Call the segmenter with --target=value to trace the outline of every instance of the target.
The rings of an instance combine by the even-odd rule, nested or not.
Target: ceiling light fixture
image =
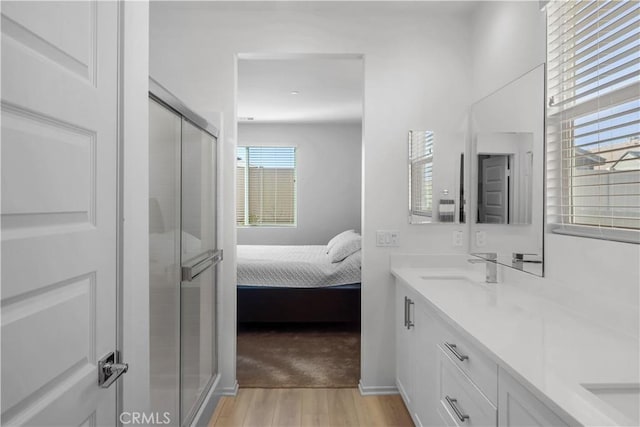
[[[292,95],[298,95],[300,92],[296,90],[294,90],[289,93]]]

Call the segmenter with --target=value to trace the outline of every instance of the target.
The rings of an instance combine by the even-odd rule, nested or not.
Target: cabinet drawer
[[[448,355],[456,366],[460,368],[477,386],[494,405],[497,405],[498,395],[497,388],[498,376],[498,368],[496,364],[479,350],[469,343],[469,341],[460,334],[443,324],[441,331],[440,341],[439,345],[442,351]]]
[[[439,371],[440,375],[440,392],[438,406],[438,412],[445,423],[450,426],[497,426],[497,409],[478,389],[474,384],[454,363],[444,350],[440,349]]]

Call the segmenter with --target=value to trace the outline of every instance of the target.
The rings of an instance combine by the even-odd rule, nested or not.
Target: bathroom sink
[[[632,421],[634,425],[640,425],[640,383],[624,383],[622,384],[582,384],[583,387],[603,401],[616,409]]]
[[[457,274],[453,273],[449,274],[445,273],[440,274],[438,273],[432,273],[434,274],[423,275],[419,278],[427,282],[442,282],[454,284],[452,283],[457,282],[464,282],[468,284],[480,284],[484,285],[485,283],[483,275],[470,274]]]
[[[426,276],[421,276],[420,278],[424,280],[454,280],[458,281],[462,280],[465,281],[469,281],[468,277],[463,276],[449,275],[430,275]]]

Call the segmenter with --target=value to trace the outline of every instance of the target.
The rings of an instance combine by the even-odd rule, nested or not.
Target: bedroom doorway
[[[312,388],[357,387],[360,377],[360,336],[361,184],[364,65],[362,55],[239,55],[237,67],[237,101],[236,208],[238,276],[237,299],[237,379],[240,387]]]

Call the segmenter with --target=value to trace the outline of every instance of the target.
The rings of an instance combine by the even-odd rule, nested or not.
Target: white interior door
[[[508,208],[509,204],[508,191],[508,156],[502,155],[490,157],[482,161],[483,174],[482,193],[482,203],[480,211],[480,223],[506,224],[508,221]]]
[[[118,76],[118,3],[109,1],[51,2],[2,1],[2,19],[2,301],[2,423],[14,425],[113,425],[116,421],[115,386],[105,389],[98,387],[97,361],[116,347],[116,327]]]

